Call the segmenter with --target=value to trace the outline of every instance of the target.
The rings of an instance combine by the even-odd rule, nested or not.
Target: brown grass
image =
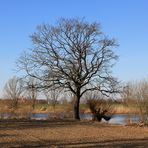
[[[24,102],[19,102],[18,109],[14,111],[20,113],[22,113],[27,112],[40,113],[57,112],[55,113],[66,112],[64,111],[68,112],[72,112],[73,107],[72,106],[71,104],[66,104],[62,105],[60,104],[56,105],[56,106],[55,110],[54,110],[52,105],[51,105],[36,103],[35,108],[33,111],[32,108],[29,102],[23,103]],[[139,109],[134,105],[136,104],[132,105],[134,104],[127,106],[123,104],[113,104],[112,109],[113,109],[113,113],[119,114],[134,113],[139,113]],[[0,112],[12,112],[13,110],[14,109],[10,108],[10,104],[11,100],[0,100]],[[89,108],[84,104],[81,104],[80,107],[80,112],[89,113],[91,112]]]
[[[63,147],[69,148],[74,147],[82,148],[80,147],[110,147],[108,148],[115,147],[146,147],[148,144],[148,127],[127,126],[117,125],[101,124],[97,122],[87,121],[60,120],[52,121],[37,121],[17,120],[4,120],[0,122],[0,146],[4,148],[7,147],[46,147],[52,147],[56,148]]]

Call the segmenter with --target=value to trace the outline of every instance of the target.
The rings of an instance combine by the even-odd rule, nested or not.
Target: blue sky
[[[138,80],[148,77],[148,15],[148,0],[0,0],[0,97],[2,94],[2,90],[6,81],[14,75],[19,75],[14,72],[15,66],[15,62],[21,53],[31,47],[31,42],[29,37],[35,30],[37,25],[44,23],[48,23],[53,24],[61,17],[71,18],[72,17],[85,17],[85,19],[91,22],[95,21],[100,22],[102,27],[102,31],[109,36],[116,38],[120,46],[115,50],[120,57],[117,63],[113,69],[113,74],[123,81]]]

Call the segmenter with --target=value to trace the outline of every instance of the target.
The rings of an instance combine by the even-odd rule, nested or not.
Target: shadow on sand
[[[81,148],[98,148],[100,147],[115,148],[119,147],[124,148],[131,148],[147,147],[148,145],[148,137],[141,139],[118,139],[118,136],[116,139],[112,140],[97,141],[90,139],[84,139],[76,141],[66,141],[50,140],[36,139],[28,141],[24,140],[25,141],[19,141],[19,139],[15,138],[17,139],[13,142],[6,141],[0,140],[0,147],[5,148],[10,147],[17,148],[15,147],[28,148],[34,147],[49,148],[76,148],[74,147]],[[0,123],[0,139],[6,138],[7,139],[15,137],[17,137],[17,135],[10,133],[12,134],[1,133],[1,131],[11,130],[31,129],[39,128],[54,127],[58,128],[59,127],[69,127],[77,125],[81,125],[90,126],[90,124],[94,126],[95,126],[94,122],[90,121],[84,122],[72,120],[64,120],[49,121],[24,120],[1,120]],[[102,123],[101,127],[104,127],[111,126],[106,124],[104,126]]]
[[[25,119],[21,120],[23,119],[19,120],[9,119],[7,120],[0,120],[0,130],[3,129],[7,129],[9,130],[14,129],[12,130],[17,129],[27,129],[32,128],[30,129],[39,128],[54,127],[58,128],[59,127],[68,127],[78,125],[87,125],[89,126],[94,124],[94,121],[81,121],[83,122],[71,119],[67,119],[61,120],[63,119],[47,120],[27,120]],[[109,125],[105,124],[100,125],[103,127],[103,126],[107,126]]]
[[[16,148],[14,147],[29,148],[37,147],[46,148],[98,148],[102,147],[113,148],[147,148],[148,144],[148,138],[144,138],[146,139],[130,139],[118,140],[120,139],[111,140],[100,142],[94,142],[90,141],[84,142],[65,142],[66,143],[59,141],[31,141],[33,142],[27,141],[23,142],[17,141],[13,143],[5,142],[0,142],[0,146],[3,148],[7,147],[11,147]],[[6,136],[10,136],[8,135],[3,135]]]

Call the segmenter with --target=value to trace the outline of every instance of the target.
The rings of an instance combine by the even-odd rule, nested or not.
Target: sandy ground
[[[75,148],[73,147],[81,148],[106,147],[111,148],[122,147],[126,148],[127,147],[133,148],[138,147],[148,147],[148,127],[129,126],[119,125],[101,124],[97,122],[87,121],[60,120],[54,121],[32,121],[22,120],[18,121],[10,120],[0,121],[0,148],[4,148],[11,147],[11,148],[22,147],[31,148],[29,147],[58,148]]]

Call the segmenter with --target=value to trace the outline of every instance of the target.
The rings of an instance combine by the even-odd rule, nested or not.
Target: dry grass
[[[101,124],[97,122],[87,121],[60,120],[54,121],[37,121],[17,120],[19,121],[13,120],[0,121],[0,146],[5,148],[6,147],[28,147],[26,148],[33,147],[52,147],[56,148],[63,147],[69,148],[74,147],[110,147],[146,147],[148,144],[148,127],[144,127],[128,126],[117,125]]]
[[[18,108],[18,109],[14,111],[20,113],[28,112],[39,113],[40,113],[57,112],[55,113],[66,112],[64,111],[68,112],[72,112],[73,107],[72,106],[71,104],[66,104],[62,105],[60,104],[56,105],[56,106],[55,110],[54,110],[52,105],[38,103],[35,105],[35,109],[33,111],[32,108],[29,102],[24,103],[20,102],[19,101]],[[137,106],[133,105],[134,104],[127,106],[126,106],[123,104],[114,104],[112,105],[113,113],[119,114],[134,113],[139,113],[139,108],[138,110]],[[10,108],[10,104],[11,100],[0,100],[0,112],[12,112],[13,109]],[[91,112],[89,108],[84,104],[80,104],[80,111],[85,113],[89,113]]]
[[[135,113],[139,113],[139,110],[138,109],[135,105],[131,106],[133,105],[127,106],[126,106],[122,104],[118,105],[113,105],[113,109],[114,113],[119,114],[126,114]]]

